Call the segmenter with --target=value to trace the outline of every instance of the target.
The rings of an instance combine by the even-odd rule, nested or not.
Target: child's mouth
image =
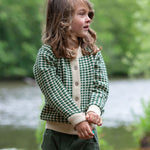
[[[87,30],[89,29],[89,26],[87,25],[83,27],[86,31]]]

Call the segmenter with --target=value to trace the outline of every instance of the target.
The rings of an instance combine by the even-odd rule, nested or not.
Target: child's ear
[[[88,15],[91,20],[92,20],[94,16],[94,12],[93,11],[89,11]]]

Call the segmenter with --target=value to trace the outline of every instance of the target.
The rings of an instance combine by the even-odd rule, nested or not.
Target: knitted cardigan
[[[35,77],[35,79],[45,97],[45,104],[43,108],[40,116],[42,120],[50,121],[54,122],[71,124],[74,126],[83,120],[82,115],[80,114],[85,114],[90,106],[95,105],[100,109],[101,113],[103,113],[105,104],[108,97],[109,88],[106,68],[100,50],[96,55],[90,54],[92,55],[83,56],[79,58],[80,78],[80,107],[77,105],[76,100],[72,96],[72,88],[73,86],[72,79],[71,60],[64,58],[56,58],[50,46],[44,44],[39,50],[36,61],[33,68],[33,72]]]

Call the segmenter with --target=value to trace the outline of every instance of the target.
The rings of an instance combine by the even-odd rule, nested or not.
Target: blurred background
[[[149,103],[150,99],[150,20],[150,0],[107,0],[103,1],[99,0],[91,0],[95,10],[95,17],[92,24],[92,28],[97,32],[97,45],[102,47],[102,53],[107,67],[110,84],[110,92],[108,101],[105,108],[105,112],[103,116],[103,126],[98,129],[100,142],[102,146],[102,150],[138,150],[141,146],[141,138],[150,135],[150,107]],[[42,136],[39,130],[41,127],[41,123],[39,120],[40,108],[42,104],[42,95],[39,88],[34,81],[32,70],[38,50],[42,46],[41,35],[44,19],[45,21],[45,11],[46,1],[28,0],[0,0],[0,149],[4,150],[8,149],[13,150],[37,150],[39,147],[39,140]],[[136,127],[140,125],[140,129]]]

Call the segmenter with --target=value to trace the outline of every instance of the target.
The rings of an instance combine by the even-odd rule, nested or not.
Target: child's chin
[[[79,36],[80,38],[84,38],[87,37],[88,33],[89,32],[85,33]]]

